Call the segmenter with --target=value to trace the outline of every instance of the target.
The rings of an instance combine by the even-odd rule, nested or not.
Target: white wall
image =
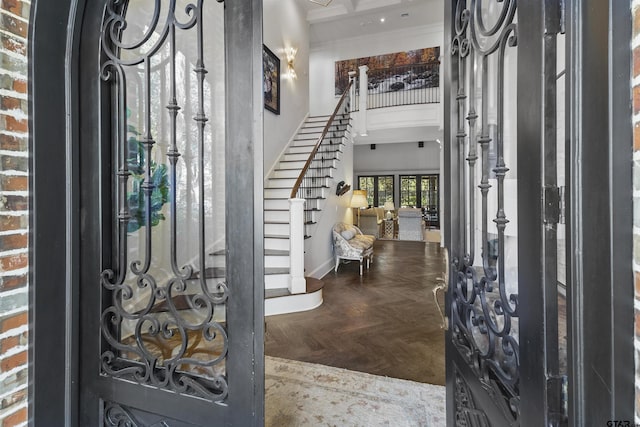
[[[370,145],[356,145],[354,155],[354,174],[371,173],[379,173],[388,171],[407,172],[417,172],[438,173],[440,168],[440,162],[439,143],[432,141],[426,141],[423,148],[418,148],[418,142],[404,143],[376,144],[376,150],[371,150]]]
[[[439,24],[430,26],[418,27],[348,39],[332,42],[312,45],[309,61],[310,67],[310,111],[312,115],[330,114],[335,106],[337,99],[334,94],[335,61],[384,54],[416,49],[438,46],[442,46],[443,38],[443,26]]]
[[[295,132],[309,111],[309,25],[306,20],[306,13],[297,0],[265,0],[263,12],[264,19],[263,30],[264,44],[280,58],[281,74],[280,115],[276,115],[270,111],[265,110],[264,117],[264,158],[265,174],[269,171],[278,159],[280,154]],[[285,50],[292,47],[297,49],[294,66],[298,78],[292,79],[287,77],[287,61]]]

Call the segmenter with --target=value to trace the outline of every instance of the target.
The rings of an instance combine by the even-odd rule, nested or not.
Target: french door
[[[564,392],[567,378],[560,371],[558,323],[558,224],[561,220],[557,133],[557,36],[560,31],[560,2],[485,1],[458,0],[447,3],[445,10],[445,37],[449,82],[445,95],[446,132],[445,147],[446,242],[449,253],[449,279],[446,300],[449,326],[446,334],[448,425],[486,426],[523,425],[559,425],[566,422]]]
[[[46,197],[46,188],[67,188],[66,219],[57,223],[68,250],[52,251],[44,246],[54,241],[36,237],[36,250],[50,255],[51,262],[39,256],[36,271],[69,272],[60,278],[62,301],[57,310],[66,313],[66,331],[55,347],[43,334],[36,336],[35,366],[50,370],[51,385],[37,369],[33,420],[41,425],[120,426],[162,426],[263,425],[264,405],[262,198],[262,2],[249,0],[220,1],[198,0],[102,0],[94,1],[64,1],[45,14],[48,5],[38,3],[35,39],[52,50],[33,53],[35,59],[36,141],[45,141],[40,111],[67,112],[61,123],[51,123],[52,130],[66,123],[68,131],[60,141],[53,134],[49,142],[65,155],[51,175],[51,183],[35,180],[36,197]],[[63,102],[44,96],[46,76],[39,71],[48,65],[55,84],[65,87]],[[35,300],[39,331],[47,330],[43,321],[51,311],[39,292]],[[66,43],[54,45],[40,35],[49,27],[68,32]],[[55,74],[63,57],[66,76]],[[44,165],[38,161],[39,176],[44,176]],[[50,348],[49,360],[41,350]]]

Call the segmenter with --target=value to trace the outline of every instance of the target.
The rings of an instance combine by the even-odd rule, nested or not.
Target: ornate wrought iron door
[[[225,3],[205,0],[107,0],[87,3],[82,23],[80,112],[83,128],[80,168],[81,207],[84,217],[80,276],[81,318],[80,425],[131,426],[261,425],[264,419],[263,342],[262,228],[253,212],[262,212],[261,183],[262,159],[256,146],[261,140],[261,72],[261,2],[243,0]]]
[[[445,190],[448,206],[445,212],[446,245],[450,251],[449,286],[446,298],[449,322],[447,352],[448,422],[455,426],[556,425],[564,423],[562,399],[563,380],[558,371],[557,274],[556,236],[559,211],[559,194],[556,179],[556,36],[560,29],[561,10],[559,2],[518,2],[514,0],[456,0],[447,4],[445,14],[445,39],[450,44],[445,51],[450,85],[445,89]]]

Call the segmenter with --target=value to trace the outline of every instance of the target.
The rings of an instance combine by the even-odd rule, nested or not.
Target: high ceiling
[[[307,0],[298,0],[307,13],[307,20],[310,24],[310,42],[311,46],[360,36],[364,36],[415,27],[419,27],[443,24],[444,2],[449,0],[332,0],[328,6],[324,7]],[[366,137],[356,136],[356,144],[426,141],[434,141],[442,136],[439,127],[418,126],[414,127],[374,130],[369,129]]]
[[[308,0],[299,0],[307,12],[307,20],[311,24],[310,35],[312,45],[337,40],[418,26],[441,24],[443,20],[443,0],[334,0],[326,7],[313,3]]]

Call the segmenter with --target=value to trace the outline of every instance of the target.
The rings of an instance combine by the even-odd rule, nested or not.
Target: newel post
[[[305,199],[294,198],[289,200],[290,206],[290,271],[289,290],[291,294],[306,293],[306,281],[304,275],[304,213]]]
[[[355,105],[352,103],[355,103],[357,99],[356,94],[356,88],[354,80],[355,80],[357,72],[355,71],[348,71],[349,81],[351,85],[350,87],[349,100],[349,104],[348,113],[350,113],[355,110]]]
[[[367,119],[368,85],[368,76],[367,72],[369,68],[367,65],[359,66],[359,112],[360,136],[367,136]]]

